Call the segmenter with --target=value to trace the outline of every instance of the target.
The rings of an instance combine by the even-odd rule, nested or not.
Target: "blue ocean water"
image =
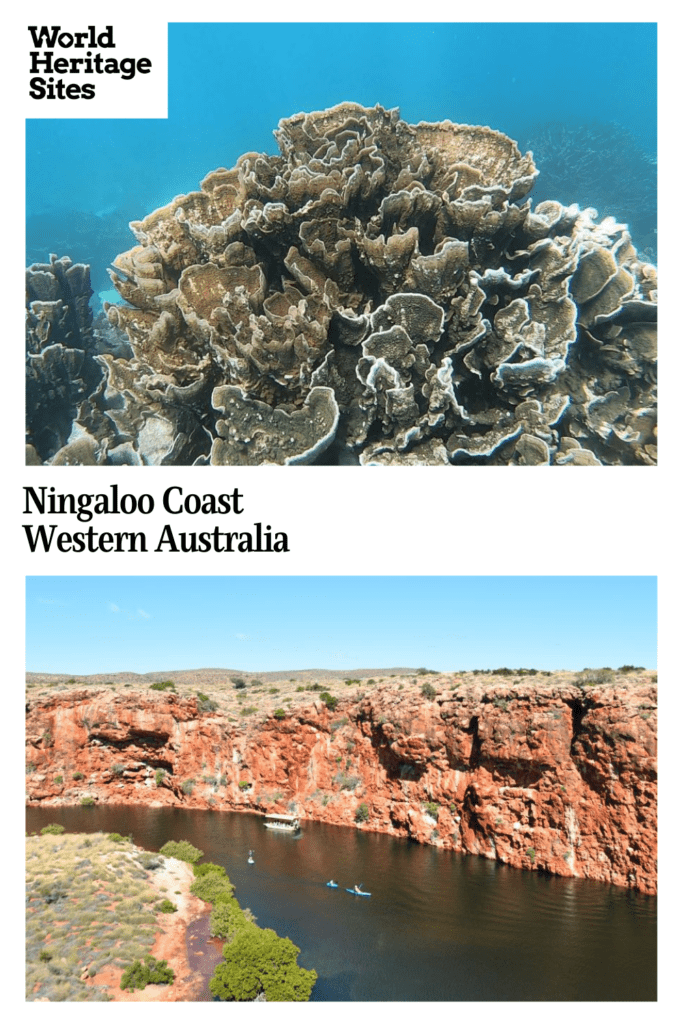
[[[544,141],[548,161],[556,154],[554,188],[558,172],[570,180],[563,202],[577,201],[629,221],[632,209],[653,208],[647,223],[640,224],[641,244],[655,246],[656,120],[656,24],[173,24],[169,26],[169,116],[167,120],[28,120],[26,128],[28,262],[46,259],[49,251],[91,263],[95,292],[109,287],[105,264],[135,242],[126,225],[195,187],[211,168],[232,165],[244,151],[277,152],[272,132],[281,118],[347,101],[398,108],[408,122],[444,120],[489,125],[515,138],[522,148],[533,148]],[[649,172],[652,178],[647,200],[632,194]],[[611,195],[631,195],[630,207],[610,209]],[[608,173],[605,155],[619,149],[621,166]],[[596,166],[612,176],[608,188],[594,178]],[[586,168],[586,146],[597,154]]]

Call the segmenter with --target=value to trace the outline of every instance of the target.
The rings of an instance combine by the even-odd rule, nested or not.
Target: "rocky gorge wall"
[[[657,685],[594,686],[476,683],[437,693],[432,701],[417,693],[405,695],[390,686],[360,697],[341,697],[333,712],[320,699],[299,706],[279,718],[272,714],[234,720],[219,712],[203,712],[201,700],[174,694],[83,689],[27,700],[27,802],[32,805],[76,804],[89,797],[97,803],[192,807],[216,811],[297,812],[300,817],[400,836],[454,851],[484,856],[515,867],[607,882],[656,894],[657,796]]]

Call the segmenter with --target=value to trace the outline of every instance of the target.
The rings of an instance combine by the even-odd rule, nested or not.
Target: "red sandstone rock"
[[[655,894],[657,822],[656,685],[598,686],[584,690],[570,685],[494,685],[481,683],[438,694],[432,702],[416,693],[407,697],[389,686],[359,700],[341,698],[334,713],[319,701],[291,712],[281,721],[271,717],[236,725],[218,714],[200,715],[197,700],[174,695],[83,690],[29,702],[27,718],[27,799],[30,804],[73,804],[90,795],[98,802],[286,812],[292,800],[300,816],[353,827],[358,804],[367,803],[370,819],[363,827],[497,860],[513,866],[599,880]]]

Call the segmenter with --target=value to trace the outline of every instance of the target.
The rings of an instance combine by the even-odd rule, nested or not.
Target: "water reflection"
[[[161,808],[97,807],[29,809],[26,828],[34,832],[49,822],[59,822],[71,831],[119,831],[147,849],[157,850],[169,839],[187,839],[204,851],[206,859],[224,865],[235,886],[239,901],[253,911],[259,923],[291,938],[301,949],[300,964],[317,970],[319,978],[312,997],[316,1001],[390,1000],[651,1000],[656,998],[656,899],[605,885],[514,870],[484,859],[461,856],[381,835],[307,822],[299,839],[265,830],[259,816]],[[360,882],[373,897],[361,900],[346,893],[344,888]],[[340,883],[337,890],[328,889],[325,884],[331,877]],[[247,864],[248,850],[254,849],[255,865]]]

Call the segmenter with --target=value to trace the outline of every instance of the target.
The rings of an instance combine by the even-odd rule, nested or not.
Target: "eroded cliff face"
[[[655,894],[657,821],[656,685],[590,687],[480,684],[439,692],[433,700],[387,687],[360,699],[341,699],[333,713],[319,700],[291,711],[281,720],[273,716],[234,721],[218,713],[202,714],[198,700],[170,694],[108,693],[102,690],[74,691],[27,703],[27,799],[30,804],[77,804],[87,796],[98,802],[182,806],[220,810],[295,812],[301,817],[407,837],[447,849],[484,856],[520,868],[599,880]]]

